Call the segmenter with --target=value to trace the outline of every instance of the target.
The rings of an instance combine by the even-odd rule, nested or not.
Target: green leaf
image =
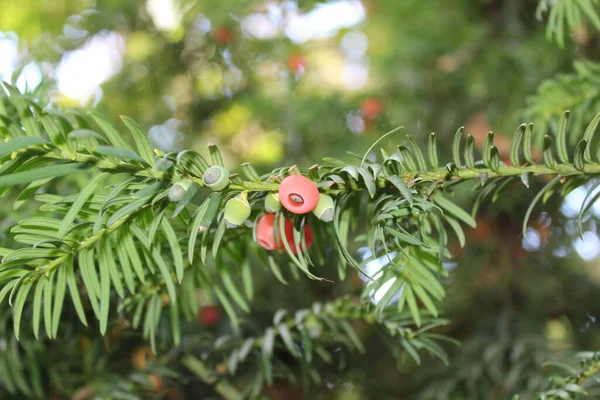
[[[213,238],[212,251],[212,255],[213,259],[216,259],[218,252],[219,247],[220,245],[226,229],[225,220],[226,219],[222,219],[218,225],[217,229],[214,234]]]
[[[121,279],[121,275],[115,262],[114,256],[111,244],[108,240],[103,240],[97,248],[98,260],[99,268],[108,270],[115,289],[119,297],[124,298],[125,296],[124,290]]]
[[[521,124],[516,131],[512,138],[511,143],[509,155],[509,159],[513,166],[518,167],[520,164],[520,159],[519,157],[523,143],[523,138],[525,130],[527,125],[525,124]]]
[[[360,167],[364,167],[366,161],[369,155],[373,150],[376,146],[388,137],[404,127],[400,126],[386,133],[377,139],[367,150],[362,158],[361,162]],[[341,166],[345,166],[345,162],[344,164],[343,162]]]
[[[588,142],[586,143],[591,144],[595,134],[597,128],[600,123],[600,113],[598,113],[587,127],[584,133],[583,138]],[[590,163],[592,159],[590,152],[591,146],[587,146],[585,150],[584,155],[585,162]]]
[[[66,163],[50,166],[42,167],[26,171],[17,172],[7,175],[0,176],[0,187],[5,186],[9,186],[27,183],[38,180],[49,178],[54,178],[75,173],[90,167],[88,165],[81,163]]]
[[[522,182],[528,189],[529,187],[529,178],[532,174],[532,172],[531,171],[527,171],[520,175],[520,177]]]
[[[215,294],[230,320],[232,326],[237,332],[239,325],[239,320],[235,312],[231,303],[218,286],[215,286],[213,289]]]
[[[403,145],[398,145],[398,149],[401,155],[400,163],[404,166],[404,168],[410,171],[415,173],[420,171],[420,169],[417,162],[413,156],[412,151],[407,147]],[[397,157],[397,155],[393,155],[389,158]]]
[[[141,156],[151,167],[155,166],[154,154],[152,150],[150,142],[140,126],[132,119],[126,116],[121,116],[121,118],[124,123],[131,132],[134,138],[136,145]]]
[[[290,354],[295,357],[299,357],[299,354],[289,329],[285,324],[279,324],[277,327],[280,336]]]
[[[87,139],[91,138],[100,140],[104,142],[108,143],[108,141],[105,137],[98,133],[94,131],[86,129],[78,129],[71,131],[68,135],[69,138],[74,139]]]
[[[412,207],[413,201],[413,197],[411,191],[408,187],[406,183],[400,178],[398,176],[390,175],[391,176],[386,176],[385,179],[389,181],[391,183],[398,189],[400,193],[409,203]]]
[[[467,212],[444,197],[440,192],[436,192],[433,198],[434,202],[441,208],[466,224],[474,228],[476,225],[475,221]]]
[[[52,317],[52,337],[55,338],[57,337],[58,328],[60,319],[62,313],[64,301],[65,296],[67,287],[66,264],[61,264],[57,269],[57,278],[55,286],[54,302],[53,306]]]
[[[196,152],[192,150],[184,150],[177,155],[176,161],[180,171],[185,174],[190,174],[197,177],[202,177],[204,173],[209,167],[209,165],[205,159],[201,155]]]
[[[36,283],[36,288],[34,292],[33,305],[33,318],[32,316],[33,333],[37,341],[39,338],[39,332],[41,312],[41,308],[43,303],[42,295],[45,287],[44,282],[44,278],[39,278]]]
[[[554,169],[556,165],[556,163],[552,150],[552,138],[548,135],[547,134],[544,138],[543,147],[543,159],[544,163],[547,168]]]
[[[13,321],[15,338],[19,339],[20,326],[22,313],[25,302],[29,292],[32,286],[33,282],[28,280],[23,283],[19,288],[13,308],[14,308]]]
[[[362,343],[354,330],[350,325],[348,321],[344,320],[339,321],[341,327],[344,331],[355,347],[361,354],[365,354],[367,352],[366,351]]]
[[[539,200],[545,193],[553,188],[556,184],[560,182],[561,175],[557,175],[540,190],[534,198],[528,208],[523,222],[522,231],[523,237],[526,237],[527,224],[534,207]]]
[[[426,171],[427,167],[425,159],[423,154],[420,148],[412,137],[413,136],[407,135],[406,137],[411,147],[412,151],[412,152],[415,156],[417,166],[419,171]]]
[[[275,330],[271,327],[270,327],[266,329],[263,339],[262,346],[262,354],[266,357],[270,357],[273,353],[275,338]]]
[[[528,124],[525,129],[523,143],[523,155],[527,163],[533,165],[534,163],[532,156],[532,146],[533,128],[533,124]]]
[[[95,175],[81,191],[74,202],[72,204],[67,213],[64,217],[61,225],[56,236],[60,239],[64,237],[83,206],[90,196],[93,195],[96,189],[109,175],[108,173],[100,173]]]
[[[454,164],[458,167],[460,167],[463,165],[461,161],[460,154],[460,148],[464,131],[464,127],[460,127],[456,132],[454,136],[452,148],[453,160]]]
[[[438,317],[438,312],[436,307],[433,302],[429,296],[425,291],[422,286],[418,284],[413,282],[411,285],[412,289],[427,309],[434,317]]]
[[[222,281],[227,291],[238,306],[245,312],[250,312],[250,308],[240,292],[233,281],[229,272],[224,268],[218,271]]]
[[[475,169],[474,152],[474,137],[470,134],[468,134],[467,137],[465,152],[464,153],[465,161],[467,168],[471,169]]]
[[[556,136],[556,148],[559,161],[563,164],[569,164],[569,159],[568,155],[567,142],[568,120],[569,120],[570,112],[566,110],[562,115],[560,119],[558,124],[558,128]]]
[[[183,257],[177,236],[171,224],[167,218],[162,218],[161,222],[162,230],[168,242],[171,249],[174,263],[177,279],[180,284],[183,278],[184,268]]]
[[[87,326],[87,320],[81,301],[74,272],[73,263],[69,263],[65,266],[67,270],[67,276],[66,276],[68,288],[70,293],[71,298],[77,314],[80,320],[84,326]]]
[[[384,231],[392,235],[406,243],[418,246],[429,247],[429,246],[405,230],[398,224],[393,228],[386,226],[384,227]]]
[[[126,218],[131,214],[139,210],[151,200],[151,196],[146,196],[134,200],[125,206],[119,209],[113,213],[111,217],[107,220],[106,226],[110,228],[113,225],[120,220]]]
[[[145,283],[145,275],[143,265],[132,236],[128,233],[124,233],[122,241],[131,262],[134,271],[139,280],[143,283]]]
[[[109,269],[101,267],[100,270],[100,285],[101,289],[100,294],[100,331],[103,336],[106,332],[108,323],[108,319],[110,306],[110,295],[111,281]]]
[[[490,149],[489,160],[490,164],[489,168],[493,171],[495,172],[499,170],[500,164],[500,158],[498,148],[494,146],[491,146]]]
[[[114,157],[119,159],[123,159],[143,162],[145,160],[136,153],[131,150],[117,147],[106,146],[102,145],[97,145],[93,150],[94,152],[105,156]]]
[[[584,157],[584,153],[587,147],[588,142],[585,139],[581,139],[577,145],[574,152],[573,166],[580,171],[583,171],[585,166]]]
[[[195,251],[195,245],[197,236],[201,229],[204,231],[208,229],[217,214],[221,202],[222,192],[213,192],[196,211],[193,216],[188,231],[188,257],[190,264],[193,264],[193,260]]]
[[[53,270],[46,278],[45,282],[44,293],[44,299],[43,303],[44,307],[44,324],[46,333],[49,338],[53,338],[52,329],[52,313],[53,291],[54,286],[53,279],[55,274]]]
[[[437,169],[439,168],[439,163],[437,149],[437,138],[436,133],[433,132],[429,134],[428,147],[429,164],[430,164],[432,168]]]
[[[215,165],[224,166],[224,162],[221,154],[217,146],[213,144],[209,144],[208,147],[210,155],[213,165]]]
[[[466,238],[463,230],[459,223],[454,219],[449,217],[450,216],[445,216],[446,221],[454,231],[459,241],[460,246],[463,247],[465,246]]]
[[[419,310],[417,304],[411,285],[405,285],[404,289],[403,294],[406,293],[405,298],[410,310],[412,316],[418,328],[421,326],[421,318]]]
[[[169,296],[172,302],[176,302],[177,298],[174,284],[167,266],[160,253],[158,249],[154,248],[151,253],[152,254],[152,258],[156,264],[165,282]]]
[[[249,260],[245,257],[242,262],[241,269],[242,280],[244,288],[244,292],[246,296],[249,300],[252,300],[254,292],[251,266]]]
[[[242,164],[241,165],[242,171],[246,177],[249,181],[260,182],[260,176],[256,170],[252,165],[250,162],[246,162]]]
[[[177,204],[172,214],[171,218],[175,218],[191,201],[194,197],[197,191],[201,187],[197,183],[193,182],[185,193],[183,197]]]
[[[376,193],[376,186],[374,177],[373,177],[369,171],[363,168],[358,168],[357,170],[358,174],[362,177],[371,198],[374,198]]]
[[[30,183],[19,195],[13,204],[13,211],[18,209],[34,196],[37,191],[44,185],[53,178],[45,178],[47,179],[36,180]]]
[[[126,250],[123,238],[123,232],[117,232],[117,237],[113,240],[111,245],[115,250],[117,258],[118,263],[121,268],[125,282],[130,293],[135,294],[135,285],[134,276],[130,261],[128,256]]]
[[[67,141],[66,137],[62,129],[52,118],[49,114],[45,114],[41,116],[40,121],[46,132],[54,144],[61,147],[65,145]]]
[[[89,114],[98,125],[105,134],[113,146],[133,152],[133,148],[124,140],[121,133],[119,133],[105,117],[95,111],[91,111]]]
[[[284,278],[278,263],[270,256],[269,255],[267,259],[270,268],[272,272],[280,283],[287,285],[288,283]]]
[[[49,142],[41,137],[33,136],[20,136],[3,143],[0,143],[0,157],[10,154],[15,151],[17,151],[28,147],[33,146],[44,144],[49,144]]]
[[[181,330],[179,313],[179,309],[176,303],[170,301],[170,315],[171,329],[173,337],[174,345],[179,346],[181,342]]]
[[[482,149],[483,161],[483,162],[486,167],[491,169],[491,148],[493,144],[494,133],[490,131],[486,136],[484,142]]]

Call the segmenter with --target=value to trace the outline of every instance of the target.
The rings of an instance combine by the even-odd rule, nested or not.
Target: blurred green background
[[[424,145],[429,132],[438,132],[443,159],[450,159],[450,143],[457,128],[464,125],[480,144],[488,130],[494,129],[500,151],[507,153],[509,138],[519,124],[533,119],[540,133],[549,130],[565,107],[591,106],[598,96],[597,82],[580,94],[547,96],[539,89],[544,81],[572,71],[574,59],[584,57],[592,61],[600,56],[600,42],[595,32],[584,24],[572,29],[564,49],[545,37],[546,22],[536,19],[537,0],[339,0],[335,1],[181,0],[5,0],[0,3],[0,79],[14,82],[22,91],[45,87],[50,102],[62,106],[99,109],[118,123],[119,114],[129,115],[146,128],[155,147],[165,150],[191,148],[204,153],[207,143],[218,143],[229,166],[251,160],[262,173],[277,166],[297,164],[307,167],[326,157],[349,158],[348,152],[362,153],[382,134],[400,125]],[[534,216],[526,238],[519,236],[524,212],[536,192],[533,187],[502,198],[480,211],[477,229],[469,232],[465,250],[455,245],[444,315],[454,321],[444,333],[462,341],[462,347],[448,346],[451,367],[426,358],[420,367],[405,356],[397,364],[374,335],[364,332],[368,355],[351,361],[344,371],[328,371],[326,387],[315,389],[306,398],[506,399],[515,393],[531,393],[543,387],[554,370],[543,363],[553,359],[570,363],[574,351],[599,349],[598,311],[600,241],[595,230],[600,206],[593,206],[593,217],[585,221],[584,241],[579,238],[574,221],[586,191],[577,189],[564,200],[552,199]],[[255,303],[269,314],[275,297],[279,307],[303,306],[339,294],[310,282],[271,290]],[[177,385],[164,382],[149,398],[195,398]],[[300,398],[299,391],[282,383],[270,392],[272,398]],[[475,198],[466,186],[462,197],[466,205]],[[357,278],[346,284],[351,288],[364,284]]]

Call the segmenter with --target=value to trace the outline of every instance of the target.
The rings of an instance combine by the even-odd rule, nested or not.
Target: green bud
[[[214,191],[220,191],[227,187],[229,183],[229,171],[225,168],[219,165],[214,165],[216,166],[212,166],[206,170],[203,176],[203,181],[205,185]]]
[[[188,180],[184,180],[177,181],[171,188],[168,197],[171,202],[177,202],[181,200],[189,188],[192,183]]]
[[[250,217],[251,211],[251,207],[247,199],[247,195],[245,192],[240,195],[227,201],[224,210],[224,215],[225,223],[227,228],[231,228],[236,227],[241,225]]]
[[[309,315],[306,319],[305,322],[305,326],[311,339],[316,339],[321,335],[322,331],[322,325],[318,318],[313,315]]]
[[[317,205],[313,211],[312,210],[313,214],[323,221],[328,222],[332,221],[334,217],[335,207],[334,201],[332,197],[328,195],[320,193],[319,196],[319,200]]]
[[[267,213],[275,213],[281,210],[282,205],[281,204],[279,200],[279,194],[275,192],[269,192],[266,196],[264,206]]]

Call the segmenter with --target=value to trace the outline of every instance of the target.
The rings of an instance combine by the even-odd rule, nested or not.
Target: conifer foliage
[[[526,113],[536,122],[518,125],[507,151],[501,150],[490,130],[479,147],[474,136],[463,126],[452,132],[451,159],[441,157],[438,133],[429,134],[424,147],[401,126],[381,136],[362,154],[349,153],[345,159],[327,157],[311,166],[287,165],[262,174],[250,163],[227,165],[218,146],[210,144],[203,154],[190,149],[167,153],[152,147],[146,128],[124,115],[118,125],[96,111],[85,112],[51,104],[43,91],[20,92],[13,84],[2,83],[0,103],[0,200],[10,215],[8,229],[15,246],[0,249],[0,394],[42,399],[49,393],[48,384],[73,379],[64,385],[81,387],[75,394],[61,387],[52,390],[78,398],[142,398],[149,392],[160,392],[165,379],[209,388],[225,399],[260,398],[281,379],[305,387],[326,384],[321,371],[332,366],[342,369],[353,353],[366,354],[369,350],[360,337],[361,327],[371,326],[398,364],[407,360],[419,367],[427,356],[449,366],[448,347],[461,344],[445,332],[452,322],[440,313],[446,296],[452,241],[469,248],[468,229],[476,227],[477,210],[515,192],[537,190],[522,217],[522,236],[526,236],[532,214],[553,196],[563,198],[576,188],[588,187],[577,220],[580,234],[587,214],[600,197],[600,141],[596,134],[600,120],[597,104],[597,65],[584,59],[575,63],[576,74],[564,74],[545,82],[529,101]],[[311,281],[331,289],[330,299],[297,309],[280,309],[268,317],[266,327],[258,329],[249,318],[258,302],[254,282],[261,273],[284,287]],[[566,32],[586,24],[600,30],[595,0],[542,1],[538,7],[538,18],[548,18],[547,36],[564,48]],[[569,367],[564,377],[555,377],[537,399],[575,399],[587,393],[587,385],[600,369],[600,355],[582,352],[579,369]],[[107,353],[102,340],[128,340],[127,335],[140,335],[149,348],[141,348],[133,373],[107,372]],[[213,308],[199,308],[198,293],[225,311],[227,329],[212,332],[220,317]],[[351,295],[335,288],[358,276],[366,282],[361,293]],[[59,350],[60,359],[45,359],[45,348],[55,340],[68,345]],[[464,185],[472,188],[473,207],[466,210],[457,194]],[[540,350],[530,341],[522,341],[510,354]],[[63,359],[82,360],[77,374],[59,362]],[[234,37],[220,31],[219,45],[228,46]],[[188,323],[199,319],[206,331],[190,331]],[[423,397],[439,395],[441,389],[434,387]],[[545,127],[556,119],[555,128],[546,135]],[[367,267],[374,262],[381,266],[375,273]],[[460,376],[447,385],[453,387],[462,383]],[[542,368],[534,355],[535,362],[522,364]]]
[[[599,149],[590,150],[600,117],[596,115],[572,150],[567,146],[569,111],[563,114],[555,137],[544,136],[543,160],[534,160],[531,154],[533,125],[522,124],[514,134],[507,165],[493,144],[494,132],[488,133],[480,159],[476,159],[473,137],[460,128],[454,136],[452,161],[439,161],[435,132],[430,135],[427,149],[422,150],[408,134],[392,155],[377,149],[378,142],[349,162],[330,158],[309,168],[283,167],[261,176],[250,163],[243,163],[238,173],[230,174],[216,146],[209,146],[207,158],[196,152],[163,153],[152,149],[141,126],[126,116],[121,127],[112,126],[104,116],[43,107],[5,82],[6,95],[2,97],[1,185],[3,197],[11,190],[19,191],[14,210],[30,203],[40,203],[38,212],[17,222],[11,230],[20,248],[2,250],[0,298],[4,307],[11,307],[14,338],[21,338],[25,326],[36,337],[58,338],[66,309],[72,309],[82,324],[97,326],[103,335],[118,314],[147,337],[154,351],[161,321],[169,321],[168,333],[177,347],[181,342],[180,318],[195,318],[197,307],[194,293],[199,287],[219,300],[235,327],[251,305],[253,294],[252,273],[245,258],[252,254],[264,260],[281,284],[289,284],[281,271],[286,263],[293,274],[303,274],[308,279],[323,280],[323,245],[332,245],[338,253],[337,280],[346,279],[349,266],[369,278],[359,306],[342,299],[291,314],[283,310],[274,315],[273,326],[257,337],[221,337],[213,350],[226,359],[229,374],[235,374],[240,363],[257,363],[250,393],[258,396],[263,384],[273,384],[273,369],[279,366],[273,351],[276,340],[310,369],[317,355],[326,361],[330,356],[318,341],[331,336],[352,350],[365,351],[348,320],[357,318],[380,326],[398,351],[406,351],[418,363],[423,350],[445,360],[445,353],[436,341],[448,339],[428,331],[448,322],[438,317],[438,305],[446,293],[440,280],[448,275],[441,263],[448,255],[448,237],[453,234],[465,245],[463,226],[475,226],[474,216],[480,203],[502,196],[505,189],[517,185],[528,187],[531,179],[549,178],[526,211],[524,230],[534,205],[556,193],[563,195],[600,174]],[[472,213],[459,207],[452,199],[452,188],[467,181],[476,181],[477,199]],[[61,194],[36,194],[44,185],[60,186],[61,179],[79,174],[87,177],[79,191]],[[360,229],[359,239],[368,245],[372,256],[359,262],[352,254],[349,230]],[[268,233],[278,245],[271,249],[260,242],[265,233],[259,219],[273,214]],[[374,277],[363,269],[365,261],[385,257],[385,267]],[[373,307],[369,295],[395,277],[380,301]],[[265,210],[265,203],[275,192],[282,208]],[[183,362],[193,370],[200,368],[198,359],[188,353]],[[597,198],[592,187],[582,215]],[[393,141],[400,128],[379,138]],[[393,297],[400,296],[396,305],[387,307]]]

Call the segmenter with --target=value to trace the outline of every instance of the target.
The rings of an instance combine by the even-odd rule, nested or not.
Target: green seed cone
[[[177,202],[181,200],[191,185],[191,181],[183,179],[177,182],[171,187],[168,197],[171,202]]]
[[[279,200],[279,194],[274,192],[269,192],[266,196],[264,206],[267,213],[275,213],[281,210],[282,205],[281,204]]]
[[[206,170],[203,176],[203,181],[205,185],[214,191],[220,191],[227,187],[229,183],[229,171],[225,168],[219,165],[215,165]]]
[[[251,207],[249,203],[246,199],[243,199],[239,196],[238,196],[227,201],[224,211],[224,215],[225,223],[228,228],[236,227],[241,225],[250,217],[251,211]]]
[[[332,221],[334,217],[335,207],[334,201],[332,197],[328,195],[324,194],[319,194],[319,201],[317,205],[313,211],[312,210],[313,214],[323,221],[328,222]]]

